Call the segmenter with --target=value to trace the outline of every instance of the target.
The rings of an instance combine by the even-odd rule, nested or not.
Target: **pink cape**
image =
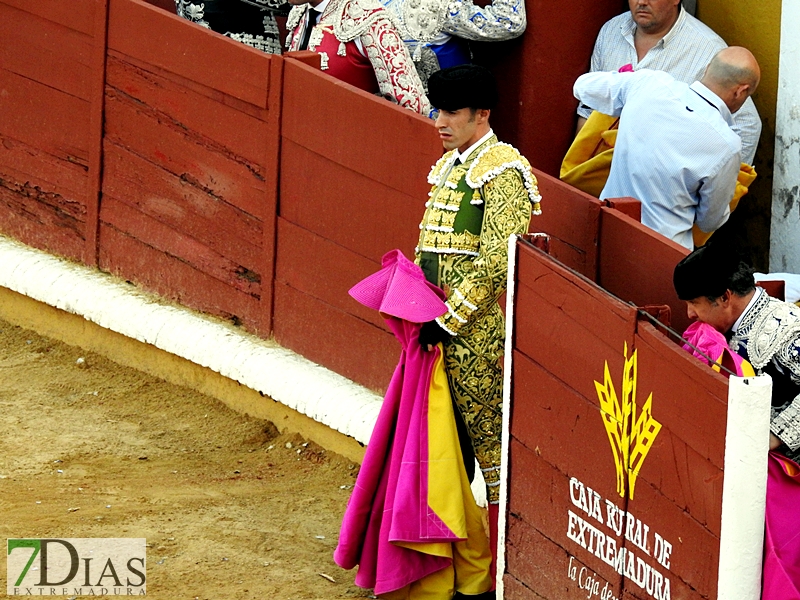
[[[374,589],[376,595],[384,594],[404,587],[451,564],[451,558],[427,554],[399,546],[392,542],[455,542],[460,540],[428,505],[428,399],[432,370],[441,350],[439,346],[432,352],[423,351],[418,342],[419,325],[391,317],[386,321],[404,348],[390,384],[342,523],[339,542],[334,554],[334,561],[346,570],[360,565],[355,580],[357,586]]]
[[[770,452],[769,459],[766,507],[765,551],[763,567],[763,583],[762,600],[797,600],[800,596],[800,522],[798,522],[798,506],[800,506],[800,466],[783,456]]]
[[[694,348],[686,343],[682,348],[691,354],[708,365],[707,356],[741,377],[754,375],[748,362],[742,357],[729,349],[724,335],[716,330],[713,326],[699,321],[693,321],[683,334],[683,339],[692,344]],[[714,370],[721,371],[717,365]],[[721,372],[727,377],[727,372]]]

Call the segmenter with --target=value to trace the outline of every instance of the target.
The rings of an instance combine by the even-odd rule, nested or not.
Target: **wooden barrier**
[[[278,138],[282,61],[196,26],[138,0],[110,0],[104,151],[105,161],[103,199],[100,215],[100,267],[191,307],[217,314],[267,336],[271,330],[272,280],[277,199]],[[158,39],[160,44],[142,43],[142,39]]]
[[[548,233],[551,237],[551,256],[570,268],[593,280],[597,278],[600,211],[603,202],[562,182],[556,178],[536,170],[540,193],[542,194],[542,215],[532,219],[531,231]]]
[[[600,247],[597,282],[602,287],[622,300],[632,302],[639,306],[652,305],[669,305],[671,314],[671,325],[681,333],[689,323],[685,303],[678,299],[672,284],[674,266],[689,253],[687,249],[659,234],[617,210],[605,207],[601,210]]]
[[[588,597],[625,598],[663,598],[667,584],[674,599],[714,598],[716,592],[727,388],[725,380],[691,357],[648,324],[638,321],[636,311],[525,243],[519,243],[512,384],[513,393],[509,469],[506,598],[568,600]],[[645,403],[651,402],[651,416],[662,426],[642,461],[631,492],[628,478],[617,466],[603,417],[599,389],[614,386],[613,401],[622,403],[624,390],[632,389],[637,418],[648,412]],[[628,389],[623,382],[624,362],[635,354],[637,360]],[[626,513],[632,515],[630,539],[626,539]],[[623,554],[622,573],[613,560]],[[624,437],[618,448],[633,446]],[[619,494],[618,481],[626,485]]]
[[[430,121],[337,81],[300,61],[266,55],[176,17],[141,0],[75,0],[67,6],[53,1],[0,0],[0,230],[26,243],[100,267],[189,306],[223,316],[265,337],[273,333],[281,344],[374,390],[386,388],[400,349],[378,315],[348,298],[347,289],[379,267],[381,255],[395,247],[412,256],[428,190],[425,176],[442,151]],[[654,599],[639,573],[649,573],[651,588],[668,580],[672,597],[690,600],[715,597],[721,502],[726,382],[641,320],[629,303],[669,305],[676,328],[686,325],[685,308],[672,291],[672,268],[687,251],[637,223],[638,203],[623,199],[601,202],[549,176],[555,154],[535,151],[526,131],[521,146],[537,166],[544,214],[532,221],[531,229],[552,235],[552,258],[523,243],[518,248],[507,556],[506,598],[568,600],[607,590],[605,598]],[[613,382],[618,401],[624,389],[636,389],[637,415],[648,414],[645,404],[652,392],[652,418],[662,425],[640,466],[632,492],[629,476],[616,465],[600,401]],[[623,385],[624,365],[636,352],[635,380]],[[612,546],[616,557],[630,551],[633,568],[610,561]],[[632,513],[630,539],[620,518]],[[609,6],[591,8],[596,21]]]
[[[280,209],[276,274],[274,330],[278,342],[373,389],[386,389],[400,349],[376,312],[361,307],[347,295],[347,289],[379,268],[381,255],[396,247],[412,258],[429,186],[425,180],[432,164],[441,154],[441,147],[430,121],[336,80],[296,61],[286,61],[283,104]]]
[[[95,264],[97,203],[99,198],[100,150],[103,93],[102,89],[107,2],[99,0],[77,0],[67,3],[50,0],[31,2],[23,0],[4,0],[0,5],[0,174],[0,230],[27,243],[90,264]]]

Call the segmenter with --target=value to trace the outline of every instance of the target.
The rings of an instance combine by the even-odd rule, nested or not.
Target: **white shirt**
[[[761,295],[764,291],[762,288],[756,287],[755,292],[751,298],[747,305],[740,315],[731,328],[731,333],[735,334],[738,330],[741,325],[742,321],[747,314]]]
[[[669,32],[639,61],[634,42],[636,26],[629,11],[608,21],[598,35],[591,60],[591,71],[615,71],[627,64],[631,64],[635,70],[646,69],[665,71],[679,81],[689,84],[701,79],[707,66],[716,53],[728,46],[725,41],[707,26],[681,9],[677,20]],[[752,99],[748,98],[742,108],[736,112],[733,118],[733,130],[742,138],[742,161],[752,166],[762,126],[761,121]],[[582,117],[588,117],[594,107],[579,107],[578,112]]]
[[[620,116],[619,129],[609,176],[600,199],[629,196],[642,201],[642,223],[689,249],[693,249],[692,228],[695,221],[704,232],[714,231],[727,220],[740,166],[741,140],[730,128],[731,114],[723,101],[700,82],[687,85],[660,71],[643,70],[631,73],[603,72],[585,74],[575,82],[574,97],[606,114]]]
[[[467,161],[471,154],[482,144],[494,135],[493,131],[490,127],[489,131],[476,142],[468,148],[466,149],[464,153],[460,153],[458,149],[454,150],[453,160],[453,164],[457,164],[459,161],[463,163]]]

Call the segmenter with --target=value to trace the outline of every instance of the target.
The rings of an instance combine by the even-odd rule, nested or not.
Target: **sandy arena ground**
[[[343,571],[332,562],[341,517],[358,469],[353,463],[293,434],[280,434],[272,424],[233,412],[216,399],[167,383],[97,356],[0,321],[0,534],[1,538],[40,537],[147,537],[147,596],[156,599],[277,599],[282,600],[369,597],[371,593],[353,586],[353,572]]]

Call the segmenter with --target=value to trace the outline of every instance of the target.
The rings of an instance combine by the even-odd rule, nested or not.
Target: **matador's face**
[[[488,121],[489,111],[484,109],[462,108],[454,111],[440,110],[435,123],[436,128],[446,150],[452,150],[457,148],[462,152],[474,143],[479,140],[488,128]]]

